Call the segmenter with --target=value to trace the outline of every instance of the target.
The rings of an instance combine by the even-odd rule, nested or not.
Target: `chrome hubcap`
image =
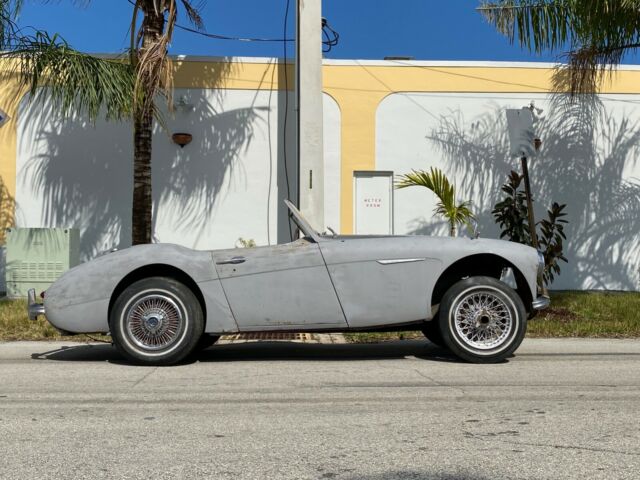
[[[503,299],[499,296],[489,291],[476,291],[462,297],[453,311],[456,332],[463,342],[473,348],[483,350],[491,349],[501,345],[511,334],[514,324],[512,313]]]
[[[182,312],[175,301],[167,296],[159,294],[149,294],[139,299],[128,309],[126,317],[126,325],[129,336],[136,345],[147,350],[158,350],[166,348],[173,344],[179,337],[184,327],[184,317]]]

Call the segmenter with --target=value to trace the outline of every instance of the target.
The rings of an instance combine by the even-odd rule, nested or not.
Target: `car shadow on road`
[[[203,362],[252,361],[310,361],[389,360],[407,358],[415,358],[434,361],[457,362],[456,358],[447,351],[427,341],[417,340],[398,341],[366,344],[318,344],[295,342],[249,342],[237,344],[226,344],[216,345],[199,353],[197,360]]]
[[[80,361],[83,362],[102,362],[107,361],[117,363],[121,363],[125,361],[117,350],[110,344],[75,344],[71,343],[67,346],[64,346],[51,350],[40,352],[31,353],[32,360]]]
[[[274,341],[268,341],[220,344],[210,347],[192,356],[182,364],[201,362],[292,361],[345,361],[394,360],[408,358],[439,362],[450,362],[459,363],[459,360],[447,351],[427,341],[417,340],[407,340],[372,344],[326,344]],[[71,344],[56,349],[32,354],[31,358],[35,360],[73,361],[84,362],[109,362],[119,364],[128,363],[111,344]]]

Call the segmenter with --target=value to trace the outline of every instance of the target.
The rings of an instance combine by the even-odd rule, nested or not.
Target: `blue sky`
[[[512,45],[477,13],[478,0],[323,0],[323,13],[340,36],[340,44],[326,56],[330,58],[365,59],[379,59],[391,55],[408,55],[423,60],[555,61],[556,54],[537,56]],[[109,53],[122,51],[128,45],[128,30],[132,8],[128,0],[94,0],[81,8],[72,0],[44,3],[37,0],[27,0],[19,22],[23,26],[30,26],[61,34],[72,46],[83,51]],[[229,36],[282,38],[287,0],[208,0],[202,9],[207,32]],[[264,43],[211,40],[198,35],[178,30],[171,48],[173,54],[224,56],[283,56],[283,43]],[[293,21],[296,0],[290,0],[289,36],[293,36],[295,30]],[[289,55],[293,55],[293,46],[289,46]],[[179,23],[188,24],[184,16]],[[195,5],[203,0],[194,0]]]

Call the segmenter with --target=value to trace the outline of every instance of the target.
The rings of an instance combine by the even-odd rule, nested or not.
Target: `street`
[[[108,344],[0,343],[0,477],[4,479],[85,478],[343,479],[348,480],[418,479],[640,479],[640,340],[526,340],[513,359],[498,365],[473,365],[461,363],[426,341],[406,341],[373,345],[284,343],[272,342],[217,345],[199,354],[194,362],[176,367],[156,368],[127,366]]]

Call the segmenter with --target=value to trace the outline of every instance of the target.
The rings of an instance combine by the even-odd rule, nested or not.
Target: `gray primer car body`
[[[69,270],[46,291],[44,310],[50,323],[62,331],[74,333],[109,332],[109,307],[123,287],[144,275],[175,276],[187,280],[203,304],[206,317],[205,332],[218,334],[247,331],[280,330],[334,331],[391,327],[432,319],[436,299],[432,299],[438,280],[459,262],[479,257],[512,269],[519,280],[518,290],[529,311],[538,294],[539,256],[535,249],[506,241],[478,239],[416,236],[323,236],[312,230],[294,207],[289,205],[294,217],[306,237],[288,244],[244,249],[197,251],[176,245],[160,244],[137,246],[108,254]]]

